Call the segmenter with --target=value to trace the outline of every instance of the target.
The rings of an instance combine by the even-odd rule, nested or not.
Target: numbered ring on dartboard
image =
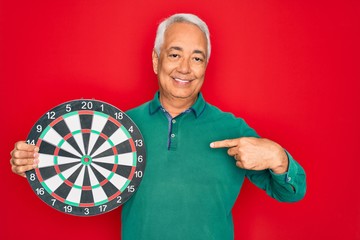
[[[52,109],[43,115],[35,124],[28,135],[27,143],[39,146],[39,165],[34,169],[26,172],[27,178],[35,194],[51,207],[64,213],[79,216],[93,216],[108,212],[118,207],[127,201],[136,191],[144,174],[146,155],[144,141],[140,131],[134,122],[123,112],[110,104],[96,100],[85,100],[81,99],[64,103]]]

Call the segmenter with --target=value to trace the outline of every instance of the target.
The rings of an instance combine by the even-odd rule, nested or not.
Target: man
[[[233,239],[233,227],[231,211],[246,176],[255,184],[272,197],[280,201],[294,202],[303,198],[306,186],[304,170],[280,145],[270,140],[261,138],[242,120],[207,103],[200,92],[211,50],[209,32],[205,23],[196,16],[189,14],[176,14],[165,20],[159,25],[152,55],[153,69],[158,78],[159,90],[155,95],[153,100],[129,111],[128,115],[136,122],[144,137],[147,149],[147,163],[146,172],[138,190],[130,200],[124,204],[122,211],[122,239]],[[24,176],[25,172],[36,166],[39,161],[36,147],[18,141],[11,155],[11,163],[13,172]]]

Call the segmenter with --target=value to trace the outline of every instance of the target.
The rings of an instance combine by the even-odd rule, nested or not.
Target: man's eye
[[[199,57],[196,57],[193,59],[197,62],[203,62],[203,59]]]
[[[178,58],[179,56],[179,54],[169,54],[169,57],[172,58]]]

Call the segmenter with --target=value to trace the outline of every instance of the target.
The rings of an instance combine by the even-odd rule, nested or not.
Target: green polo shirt
[[[206,103],[201,93],[195,104],[188,110],[173,119],[161,106],[157,92],[153,100],[127,112],[138,126],[142,133],[145,140],[147,157],[146,168],[143,179],[137,191],[131,199],[124,204],[122,211],[122,240],[156,240],[189,239],[193,240],[202,239],[207,240],[214,239],[225,240],[234,238],[232,215],[232,208],[238,196],[245,177],[249,178],[252,182],[265,191],[271,196],[281,201],[293,202],[301,199],[305,192],[305,173],[301,166],[288,154],[289,160],[289,168],[287,173],[278,175],[268,170],[258,171],[249,171],[236,167],[234,159],[227,155],[227,149],[213,149],[208,146],[213,141],[249,136],[258,137],[255,131],[247,125],[243,119],[236,117],[232,114],[223,112],[216,107]]]

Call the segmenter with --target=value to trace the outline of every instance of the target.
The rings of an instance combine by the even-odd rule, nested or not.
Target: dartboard
[[[144,174],[146,158],[144,141],[140,131],[133,121],[123,112],[117,108],[103,101],[82,99],[67,102],[55,107],[47,112],[34,124],[27,138],[27,143],[39,146],[39,165],[34,169],[26,172],[28,181],[35,194],[49,206],[64,213],[79,216],[93,216],[108,212],[118,207],[127,201],[136,191]]]

